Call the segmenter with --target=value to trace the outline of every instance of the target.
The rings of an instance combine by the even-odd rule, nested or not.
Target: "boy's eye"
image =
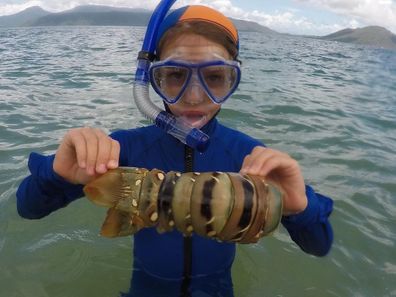
[[[226,82],[227,78],[225,71],[221,70],[206,70],[208,71],[204,71],[203,76],[206,83],[211,87],[222,86]]]
[[[164,79],[169,83],[183,83],[185,80],[187,76],[187,74],[186,70],[178,68],[174,68],[172,69],[167,69],[165,72]]]
[[[223,74],[219,73],[212,73],[210,74],[205,76],[205,78],[209,83],[209,81],[215,83],[219,83],[224,82],[225,79]]]
[[[181,79],[186,75],[183,72],[179,71],[175,71],[168,73],[167,76],[168,79]]]

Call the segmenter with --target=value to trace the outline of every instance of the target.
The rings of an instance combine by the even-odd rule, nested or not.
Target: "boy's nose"
[[[183,96],[183,100],[187,103],[192,105],[196,105],[203,102],[205,99],[205,92],[198,79],[195,75],[193,75],[187,87]]]

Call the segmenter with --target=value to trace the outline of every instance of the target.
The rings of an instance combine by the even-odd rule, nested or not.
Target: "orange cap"
[[[221,13],[211,8],[205,6],[199,5],[190,5],[175,10],[170,13],[164,20],[161,24],[158,30],[157,41],[158,46],[159,41],[166,31],[177,24],[177,23],[189,21],[198,21],[207,22],[217,26],[228,34],[234,42],[238,49],[239,47],[239,41],[238,32],[232,21]]]

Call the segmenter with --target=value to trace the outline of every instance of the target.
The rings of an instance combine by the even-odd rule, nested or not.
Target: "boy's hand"
[[[301,171],[298,162],[285,153],[275,150],[259,146],[256,146],[250,154],[245,157],[240,173],[262,176],[271,182],[280,187],[283,192],[283,215],[289,215],[301,212],[307,207],[307,200],[305,192],[305,185]]]
[[[64,137],[56,153],[53,168],[56,173],[71,183],[80,184],[85,184],[94,178],[96,175],[105,173],[109,169],[118,168],[120,148],[118,141],[112,139],[100,129],[85,127],[70,130]]]

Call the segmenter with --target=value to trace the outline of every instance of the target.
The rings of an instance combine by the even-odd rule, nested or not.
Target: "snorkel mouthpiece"
[[[159,127],[185,144],[201,152],[205,151],[209,143],[209,136],[200,130],[156,106],[150,99],[149,94],[149,85],[150,81],[149,74],[149,69],[151,64],[155,57],[156,42],[159,28],[167,13],[176,0],[162,0],[155,9],[151,17],[149,22],[141,51],[138,56],[137,67],[133,89],[134,99],[139,111]]]
[[[198,129],[193,127],[189,124],[184,121],[180,118],[177,118],[170,114],[165,111],[160,112],[155,120],[155,124],[162,129],[173,136],[189,146],[196,149],[200,152],[204,152],[206,150],[209,143],[209,136]]]

